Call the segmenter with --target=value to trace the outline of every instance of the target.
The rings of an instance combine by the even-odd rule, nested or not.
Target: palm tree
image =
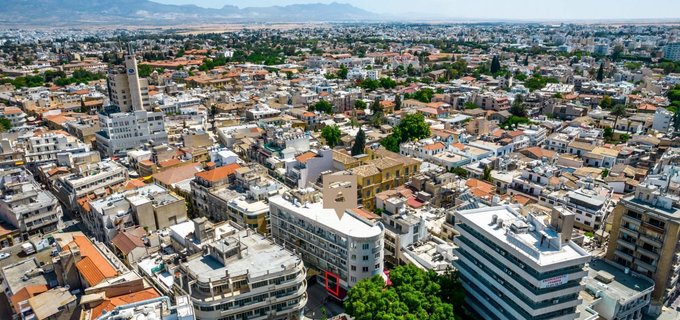
[[[616,129],[616,125],[618,121],[619,117],[623,117],[626,116],[627,110],[626,106],[621,104],[616,104],[612,109],[610,113],[610,115],[614,115],[615,116],[614,129]]]

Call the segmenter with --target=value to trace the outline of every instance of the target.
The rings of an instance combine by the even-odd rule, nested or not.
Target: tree
[[[372,103],[370,109],[372,114],[374,114],[382,112],[383,110],[380,103],[380,99],[378,98],[376,98]]]
[[[12,128],[12,124],[10,120],[6,118],[2,117],[4,118],[0,118],[0,132],[4,132],[8,131]]]
[[[360,128],[355,138],[355,140],[351,150],[351,155],[354,156],[359,155],[364,153],[365,146],[366,140],[366,136],[363,130]]]
[[[398,132],[400,135],[400,142],[404,142],[422,139],[430,136],[430,128],[425,119],[423,114],[418,113],[416,114],[409,114],[404,116],[401,120],[398,126],[399,129]]]
[[[604,138],[610,140],[613,138],[613,134],[614,132],[612,128],[611,127],[607,127],[604,129],[603,136]]]
[[[384,138],[380,141],[380,144],[388,150],[394,152],[399,153],[400,151],[400,133],[396,132],[399,131],[399,127],[395,127],[393,133],[388,136]]]
[[[309,111],[316,111],[331,114],[333,113],[333,107],[330,102],[329,102],[325,100],[319,100],[318,102],[308,108]]]
[[[483,175],[483,180],[490,182],[492,182],[491,168],[489,166],[485,166],[484,168]]]
[[[601,177],[604,178],[606,178],[609,174],[609,170],[606,168],[604,168],[601,173]]]
[[[528,55],[526,55],[524,60],[523,63],[524,66],[528,66],[529,64],[529,59]]]
[[[340,141],[341,133],[340,129],[335,125],[331,126],[325,126],[322,130],[321,137],[325,140],[327,145],[333,148],[338,145]]]
[[[499,72],[501,69],[501,65],[499,59],[497,55],[494,55],[490,67],[490,72],[491,74],[495,74]]]
[[[355,109],[361,110],[365,110],[367,106],[367,104],[362,100],[356,100],[354,105]]]
[[[604,78],[604,65],[605,64],[601,63],[597,72],[597,74],[596,78],[598,82],[602,82]]]
[[[395,110],[400,110],[402,102],[401,103],[401,98],[400,94],[396,94],[395,99]]]
[[[613,106],[613,102],[610,96],[606,95],[605,95],[600,102],[600,107],[602,107],[604,109],[608,109],[612,107]]]
[[[618,104],[614,106],[610,113],[611,115],[615,116],[614,127],[615,128],[618,121],[619,117],[625,117],[627,112],[626,106],[621,104]]]
[[[343,64],[342,64],[339,71],[337,73],[338,78],[343,79],[347,79],[348,74],[348,70],[346,66]]]
[[[345,311],[357,320],[416,319],[455,320],[454,301],[462,304],[459,298],[463,296],[464,292],[455,273],[446,274],[441,276],[435,272],[422,270],[411,264],[395,267],[390,273],[391,286],[386,286],[384,280],[379,275],[360,281],[350,290],[344,303]],[[456,290],[453,292],[444,292],[444,291]]]
[[[527,116],[527,112],[526,108],[523,103],[523,96],[521,95],[517,95],[509,111],[511,114],[516,116],[526,118]]]

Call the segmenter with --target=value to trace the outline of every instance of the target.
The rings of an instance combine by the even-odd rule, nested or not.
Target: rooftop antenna
[[[128,55],[132,56],[133,54],[134,56],[134,51],[132,42],[129,42],[128,45]]]

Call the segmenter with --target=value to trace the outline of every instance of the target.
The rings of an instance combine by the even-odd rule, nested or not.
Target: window
[[[363,270],[361,271],[365,273],[368,272],[368,267],[364,267],[361,269]]]
[[[364,255],[362,258],[363,261],[368,261],[368,255]]]
[[[356,271],[356,266],[352,265],[351,266],[351,271]]]
[[[351,255],[351,260],[356,260],[356,255],[354,254]]]
[[[366,243],[362,245],[362,249],[364,250],[368,250],[369,248],[369,244]]]

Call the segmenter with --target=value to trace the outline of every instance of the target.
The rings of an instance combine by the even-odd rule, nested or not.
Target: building
[[[0,169],[5,168],[10,168],[22,165],[24,164],[24,151],[19,148],[19,144],[13,139],[4,138],[0,138]]]
[[[62,218],[63,214],[62,209],[56,197],[51,193],[41,188],[40,184],[34,180],[32,174],[19,167],[14,167],[16,168],[0,170],[0,216],[3,220],[19,230],[23,237],[40,233],[45,234],[63,228],[63,223]]]
[[[77,301],[76,296],[69,292],[69,288],[58,287],[47,291],[19,302],[19,310],[22,320],[30,320],[67,319],[74,315],[77,310]]]
[[[77,208],[77,201],[82,198],[88,196],[104,196],[106,188],[125,182],[128,178],[128,173],[127,168],[114,161],[108,160],[82,165],[73,173],[59,177],[54,183],[55,194],[64,205],[71,210]]]
[[[148,184],[139,188],[126,192],[125,197],[130,204],[137,224],[144,227],[149,231],[161,230],[171,226],[188,220],[187,213],[187,207],[184,198],[183,198],[156,184]]]
[[[667,133],[670,128],[672,124],[674,113],[658,106],[654,114],[652,125],[652,129],[662,133]]]
[[[126,112],[150,110],[148,80],[143,78],[139,79],[136,57],[131,43],[129,43],[127,53],[125,56],[125,66],[116,68],[109,71],[107,81],[109,96],[111,103],[120,107],[121,112]]]
[[[0,106],[0,117],[8,119],[10,121],[12,128],[17,128],[25,126],[27,121],[27,115],[20,108],[14,107],[10,107]]]
[[[175,304],[173,305],[170,299],[166,296],[162,296],[145,300],[119,305],[109,312],[101,315],[98,320],[138,320],[142,319],[147,320],[155,319],[174,320],[195,320],[196,318],[189,296],[179,296],[175,298]]]
[[[25,143],[25,160],[28,164],[35,165],[43,164],[49,162],[56,162],[58,154],[73,153],[81,153],[90,151],[89,146],[77,139],[77,138],[66,133],[57,131],[38,134],[27,139]]]
[[[666,194],[666,189],[643,181],[636,189],[634,194],[622,198],[612,213],[612,226],[606,255],[606,259],[614,262],[622,269],[628,269],[653,279],[655,283],[651,298],[650,313],[657,314],[661,312],[661,308],[664,304],[674,301],[680,290],[678,283],[680,276],[680,256],[677,250],[677,244],[680,239],[680,210],[677,206],[678,200],[677,196]]]
[[[548,225],[547,218],[530,214],[525,218],[517,211],[518,207],[506,206],[497,206],[475,209],[457,211],[455,229],[460,235],[453,240],[458,247],[454,250],[458,260],[454,261],[454,265],[459,271],[466,293],[466,303],[484,319],[578,319],[577,306],[581,304],[579,293],[583,288],[580,280],[588,274],[584,267],[590,259],[590,255],[570,240],[574,218],[574,214],[565,210],[555,209]]]
[[[584,278],[585,288],[586,294],[581,295],[588,307],[593,310],[599,315],[600,319],[610,320],[623,319],[638,320],[642,319],[643,314],[651,299],[651,294],[654,288],[654,282],[650,279],[644,276],[622,270],[610,262],[599,259],[593,259],[588,265],[588,276]]]
[[[663,47],[663,54],[664,58],[668,60],[679,61],[680,59],[680,43],[670,43]]]
[[[231,227],[217,239],[212,224],[203,219],[194,223],[194,241],[201,243],[204,248],[204,254],[193,255],[169,271],[177,276],[173,279],[173,291],[190,297],[197,319],[301,319],[303,310],[307,301],[307,271],[301,259],[292,252],[275,243],[270,239],[249,230],[241,230]]]
[[[207,217],[215,221],[233,221],[241,226],[250,228],[260,233],[265,234],[269,234],[269,224],[267,218],[269,208],[263,199],[257,199],[244,193],[234,190],[236,177],[236,170],[242,167],[235,163],[229,165],[206,171],[195,174],[195,179],[191,182],[192,200],[194,204],[194,208],[199,216]]]
[[[309,266],[321,271],[319,276],[332,296],[343,300],[348,289],[362,279],[383,274],[384,225],[372,217],[376,216],[359,209],[347,210],[339,217],[334,210],[323,208],[321,194],[310,189],[298,189],[270,198],[269,203],[272,234],[277,241],[295,249]]]
[[[148,143],[154,146],[164,144],[168,142],[168,135],[165,129],[164,120],[164,116],[162,112],[137,111],[131,112],[121,112],[117,106],[111,106],[99,113],[99,122],[101,130],[95,134],[97,148],[101,153],[108,157],[119,156],[125,156],[127,151],[138,148]]]

